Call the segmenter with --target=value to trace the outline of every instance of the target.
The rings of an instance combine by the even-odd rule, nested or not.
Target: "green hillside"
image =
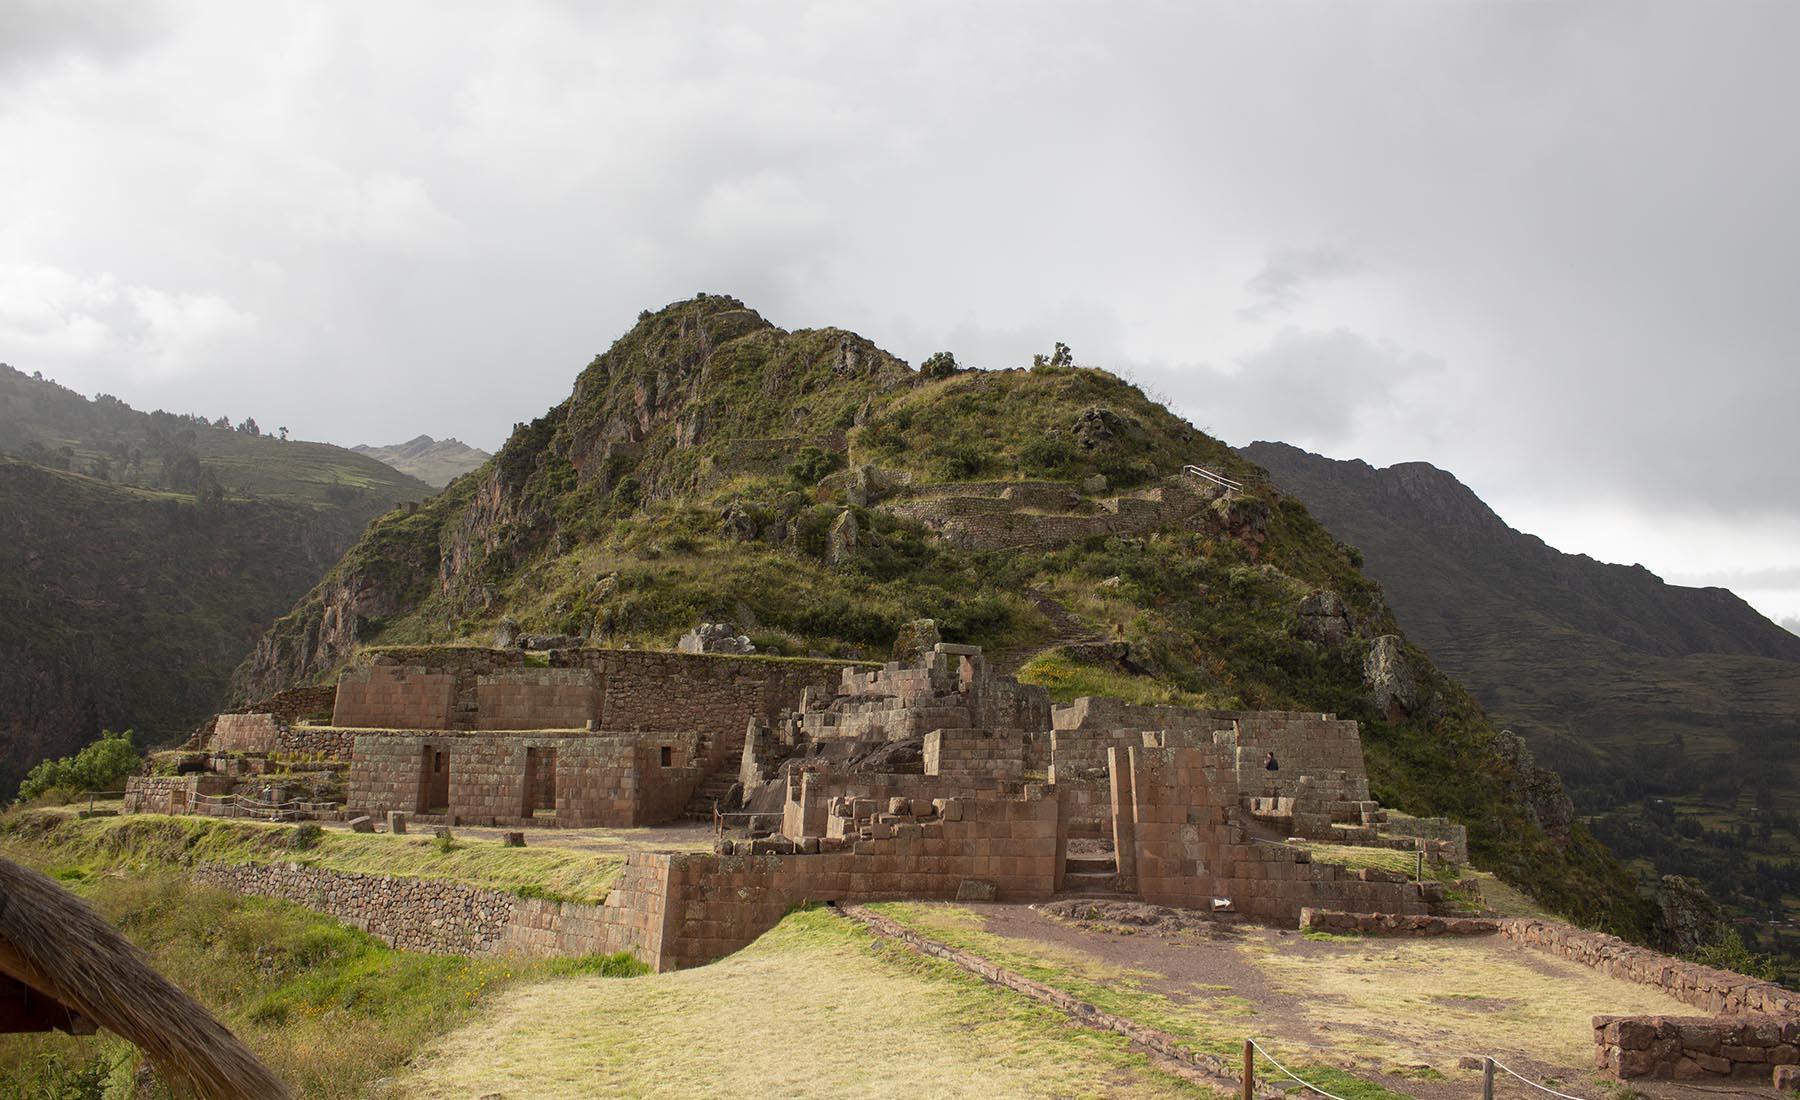
[[[21,775],[43,757],[66,755],[107,729],[135,729],[140,745],[181,739],[224,701],[229,674],[267,625],[317,582],[374,517],[403,500],[429,496],[430,488],[375,461],[329,445],[286,442],[167,414],[144,414],[112,399],[87,400],[51,383],[0,367],[0,506],[8,535],[0,543],[0,793],[9,794]]]
[[[1361,549],[1410,636],[1479,697],[1492,715],[1527,738],[1539,759],[1556,769],[1591,828],[1619,854],[1664,874],[1692,876],[1741,921],[1750,940],[1785,955],[1790,976],[1800,972],[1800,796],[1800,639],[1776,626],[1727,590],[1669,586],[1647,571],[1565,554],[1507,525],[1451,474],[1421,462],[1376,469],[1362,462],[1332,460],[1283,444],[1257,443],[1243,450],[1342,538]]]
[[[917,373],[860,337],[835,329],[784,332],[731,298],[704,296],[650,313],[578,376],[571,398],[516,432],[494,459],[416,511],[383,516],[328,577],[270,630],[236,677],[240,694],[326,678],[362,644],[487,642],[506,617],[530,631],[578,634],[599,645],[668,645],[700,619],[735,620],[768,653],[884,657],[909,618],[935,617],[947,639],[981,644],[1063,695],[1085,690],[1246,706],[1333,711],[1360,720],[1379,798],[1411,813],[1452,815],[1469,823],[1476,859],[1560,911],[1643,939],[1654,934],[1651,907],[1636,895],[1633,878],[1580,827],[1565,833],[1538,813],[1550,776],[1521,767],[1472,699],[1409,649],[1403,659],[1416,683],[1405,707],[1372,699],[1362,672],[1373,638],[1398,630],[1376,587],[1299,502],[1258,481],[1255,468],[1110,373],[1071,366],[1062,350],[1028,371],[965,372],[938,356]],[[989,550],[927,527],[915,505],[950,483],[1036,481],[1084,486],[1058,517],[1018,508],[1023,541]],[[1033,541],[1030,531],[1133,511],[1113,496],[1156,492],[1187,463],[1201,463],[1252,484],[1179,519],[1077,537]],[[1338,637],[1311,629],[1301,603],[1321,588],[1341,596],[1354,629]],[[1077,634],[1106,642],[1071,647]]]

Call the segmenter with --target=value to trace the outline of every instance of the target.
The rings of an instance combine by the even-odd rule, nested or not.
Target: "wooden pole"
[[[1483,1072],[1482,1095],[1483,1100],[1494,1100],[1495,1063],[1492,1058],[1483,1058]]]
[[[1255,1075],[1254,1054],[1254,1046],[1252,1040],[1246,1039],[1243,1045],[1243,1056],[1241,1100],[1254,1100],[1254,1079]]]

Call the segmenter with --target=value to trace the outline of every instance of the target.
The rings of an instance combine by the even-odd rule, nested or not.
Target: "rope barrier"
[[[1286,1068],[1263,1048],[1254,1038],[1249,1038],[1247,1042],[1282,1073],[1313,1092],[1330,1100],[1346,1100],[1305,1080]]]
[[[1561,1092],[1526,1078],[1497,1060],[1490,1058],[1488,1060],[1496,1067],[1504,1071],[1513,1077],[1534,1088],[1565,1100],[1583,1100],[1585,1099]]]

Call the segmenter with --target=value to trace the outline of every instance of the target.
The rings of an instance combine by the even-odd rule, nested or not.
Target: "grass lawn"
[[[296,826],[189,816],[141,815],[84,819],[53,811],[14,811],[0,816],[0,852],[39,867],[65,883],[85,881],[116,871],[187,867],[199,862],[240,863],[296,862],[331,870],[448,880],[484,888],[531,892],[537,896],[592,902],[603,901],[625,858],[621,850],[598,851],[562,846],[507,848],[497,839],[458,838],[447,852],[431,836],[362,834],[325,829],[313,846],[298,852],[289,846]]]
[[[1169,1096],[1213,1094],[1155,1069],[1120,1038],[1074,1027],[1065,1017],[945,964],[875,940],[860,925],[822,909],[797,912],[744,951],[706,967],[624,981],[578,978],[514,986],[473,1020],[432,1045],[397,1084],[397,1093],[412,1098],[500,1095],[541,1097],[634,1096]]]
[[[294,904],[193,886],[181,873],[164,870],[127,875],[114,871],[75,886],[77,891],[146,952],[157,969],[207,1006],[300,1095],[331,1100],[380,1094],[387,1079],[426,1041],[469,1018],[488,998],[518,983],[565,975],[640,974],[642,965],[626,957],[537,960],[470,959],[399,952],[362,933]],[[0,1036],[0,1097],[72,1098],[162,1095],[135,1091],[136,1047],[108,1033],[92,1038],[46,1035]]]

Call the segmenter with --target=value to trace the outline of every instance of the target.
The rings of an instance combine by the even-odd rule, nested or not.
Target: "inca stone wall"
[[[966,878],[992,883],[1000,900],[1036,901],[1054,895],[1057,873],[1057,802],[1038,787],[1027,787],[1026,798],[960,803],[940,821],[893,826],[885,838],[855,841],[842,849],[811,854],[685,855],[651,857],[670,861],[668,911],[662,956],[668,966],[701,965],[740,949],[775,925],[793,906],[806,902],[954,898]]]
[[[318,757],[329,760],[351,760],[356,730],[328,726],[316,726],[296,725],[278,727],[273,751],[281,754]]]
[[[924,774],[953,780],[963,778],[1021,779],[1024,769],[1024,741],[1018,736],[1001,734],[985,729],[939,729],[926,733],[923,744]]]
[[[390,810],[427,814],[447,813],[464,825],[511,825],[545,821],[536,811],[553,811],[558,826],[636,827],[675,818],[706,772],[696,733],[591,733],[564,735],[502,735],[455,731],[413,734],[363,730],[355,735],[346,802],[352,812],[380,816]],[[553,805],[541,802],[546,786],[555,793]],[[447,771],[433,787],[434,773]]]
[[[481,730],[582,729],[598,718],[600,712],[598,691],[593,672],[586,669],[530,669],[480,675],[476,681],[477,708],[474,725]]]
[[[1215,898],[1230,898],[1235,912],[1294,928],[1304,907],[1415,914],[1427,914],[1437,883],[1413,884],[1403,876],[1368,870],[1352,872],[1336,865],[1312,863],[1306,851],[1285,845],[1252,842],[1229,818],[1239,804],[1232,766],[1224,754],[1189,747],[1112,749],[1115,840],[1121,877],[1134,882],[1144,901],[1178,907],[1210,909]]]
[[[396,730],[528,730],[592,728],[623,731],[691,730],[707,736],[707,764],[715,768],[740,750],[743,731],[752,716],[772,724],[784,711],[798,706],[803,690],[828,698],[835,690],[845,663],[754,656],[595,649],[553,650],[548,656],[549,668],[526,667],[521,651],[458,647],[412,647],[376,650],[371,665],[346,670],[340,681],[334,726]]]
[[[225,713],[217,716],[209,747],[214,751],[225,752],[268,753],[276,750],[279,732],[279,726],[274,715],[267,713]]]
[[[1766,982],[1675,958],[1602,933],[1587,931],[1553,921],[1521,919],[1501,922],[1500,934],[1507,939],[1589,966],[1615,979],[1653,986],[1704,1012],[1727,1015],[1756,1014],[1800,1017],[1800,993]]]
[[[451,729],[455,692],[455,676],[419,667],[385,664],[345,670],[338,682],[332,725],[340,727],[394,729]]]

